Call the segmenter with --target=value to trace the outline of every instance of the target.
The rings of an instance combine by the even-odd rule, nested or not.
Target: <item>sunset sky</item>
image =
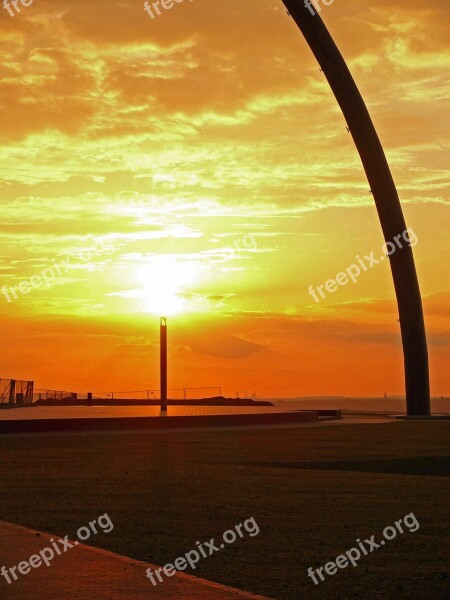
[[[382,255],[383,239],[373,200],[347,125],[315,60],[280,0],[186,0],[152,20],[139,0],[36,0],[12,18],[0,3],[0,285],[2,378],[35,379],[36,386],[77,391],[158,388],[158,315],[169,312],[169,387],[221,385],[227,395],[246,389],[263,397],[318,395],[388,395],[403,394],[403,369],[398,317],[388,260],[317,302],[307,293],[355,263],[355,256]],[[432,396],[450,394],[449,137],[448,67],[450,51],[448,0],[336,0],[321,13],[349,65],[371,112],[397,183],[407,222],[418,238],[414,251],[423,296],[429,346]],[[23,285],[16,298],[4,291],[52,271],[60,270],[48,285]]]

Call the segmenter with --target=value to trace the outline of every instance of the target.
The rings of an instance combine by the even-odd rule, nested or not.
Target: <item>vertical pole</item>
[[[160,389],[161,413],[167,414],[167,317],[161,317],[160,324]]]
[[[12,379],[10,381],[10,385],[9,402],[10,404],[14,404],[15,402],[15,397],[16,381]]]

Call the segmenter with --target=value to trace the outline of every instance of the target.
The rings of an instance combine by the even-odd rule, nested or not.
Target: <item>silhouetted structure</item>
[[[319,15],[313,14],[306,9],[302,0],[282,0],[287,9],[302,33],[320,65],[342,110],[362,161],[374,198],[386,242],[392,242],[396,236],[400,236],[407,229],[394,181],[381,144],[364,101],[340,52]],[[407,412],[411,416],[425,416],[430,414],[430,398],[428,356],[422,303],[415,265],[411,246],[409,244],[391,254],[390,262],[397,299],[400,321],[404,358]]]
[[[160,388],[161,412],[167,413],[167,317],[161,317],[160,324]]]
[[[32,404],[33,398],[34,382],[32,381],[17,380],[11,379],[0,379],[0,407],[8,407],[8,408]]]

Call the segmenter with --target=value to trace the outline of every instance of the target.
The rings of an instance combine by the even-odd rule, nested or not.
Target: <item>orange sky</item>
[[[185,1],[153,20],[144,12],[142,0],[36,0],[12,18],[0,5],[0,247],[1,305],[1,376],[36,380],[37,386],[71,390],[139,389],[158,386],[158,315],[167,308],[179,310],[169,319],[170,387],[221,385],[228,395],[246,388],[262,396],[402,394],[403,386],[402,354],[392,280],[387,260],[316,303],[308,292],[353,264],[357,255],[382,254],[383,239],[370,190],[343,118],[319,68],[280,0]],[[366,100],[387,153],[408,222],[418,239],[414,250],[425,306],[433,395],[450,394],[449,179],[448,26],[450,11],[449,1],[389,0],[337,0],[321,13],[343,53]],[[51,285],[38,280],[46,273]]]

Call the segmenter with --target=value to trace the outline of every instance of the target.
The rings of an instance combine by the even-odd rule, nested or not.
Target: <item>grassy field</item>
[[[4,436],[0,441],[0,519],[62,535],[74,535],[78,528],[107,511],[116,526],[112,533],[91,537],[90,544],[162,565],[195,547],[195,541],[221,537],[224,531],[253,516],[262,530],[257,537],[241,539],[198,564],[196,575],[282,600],[375,598],[438,599],[448,598],[450,590],[447,572],[450,561],[448,525],[450,423],[400,422],[396,423],[285,429],[193,432],[159,432],[31,436]],[[355,545],[355,538],[381,537],[384,528],[413,511],[421,525],[417,533],[406,532],[361,560],[357,568],[347,567],[316,587],[307,576],[307,568],[322,566]]]

